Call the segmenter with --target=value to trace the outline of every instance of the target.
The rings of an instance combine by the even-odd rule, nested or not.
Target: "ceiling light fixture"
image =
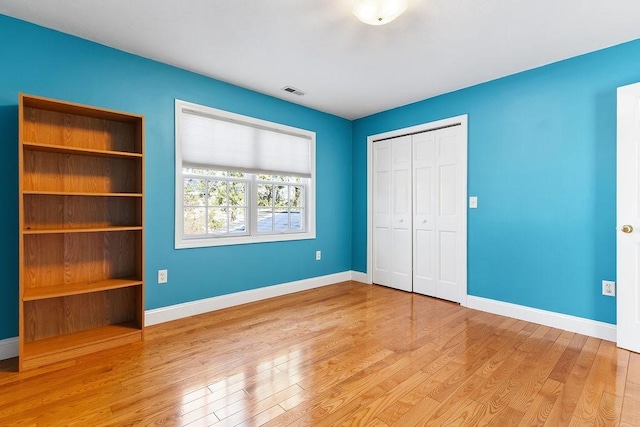
[[[353,14],[364,23],[371,25],[383,25],[392,21],[402,14],[407,8],[408,0],[355,0],[353,7]]]

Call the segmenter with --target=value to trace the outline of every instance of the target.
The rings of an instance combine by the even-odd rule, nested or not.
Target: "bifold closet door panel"
[[[392,202],[391,229],[391,247],[392,253],[391,276],[391,287],[409,292],[413,291],[412,268],[412,159],[412,139],[410,135],[405,137],[395,138],[392,143],[392,187],[391,198]]]
[[[373,164],[374,183],[373,196],[373,245],[374,249],[373,260],[373,282],[379,284],[407,291],[412,291],[412,260],[411,256],[412,246],[411,163],[411,137],[403,137],[374,143]]]
[[[436,248],[436,213],[435,209],[437,201],[436,195],[435,162],[435,139],[436,132],[424,132],[413,136],[413,196],[414,200],[413,207],[413,290],[418,293],[431,296],[436,296],[436,262],[438,258]]]
[[[374,250],[373,257],[373,266],[372,279],[374,283],[390,287],[391,279],[391,233],[390,228],[391,218],[390,214],[391,204],[391,145],[390,141],[383,141],[373,144],[373,246]]]
[[[436,297],[457,302],[461,301],[461,279],[459,275],[461,268],[460,263],[466,258],[464,253],[466,236],[463,232],[462,222],[466,208],[462,177],[461,168],[466,167],[463,163],[463,140],[462,129],[458,126],[448,128],[435,131],[435,149],[437,170],[436,177],[437,185],[435,254],[437,254],[436,265]]]

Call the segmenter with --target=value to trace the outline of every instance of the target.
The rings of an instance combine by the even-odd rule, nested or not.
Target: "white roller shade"
[[[257,125],[255,126],[238,122],[224,118],[210,116],[183,109],[180,124],[182,162],[184,167],[197,167],[228,170],[238,170],[250,173],[278,174],[311,177],[312,173],[311,138],[304,135],[296,135]]]

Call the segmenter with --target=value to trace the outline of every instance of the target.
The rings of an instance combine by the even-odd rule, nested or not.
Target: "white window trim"
[[[231,245],[316,239],[316,202],[315,198],[316,180],[316,136],[315,132],[292,127],[196,104],[175,99],[175,106],[175,231],[175,249],[180,249]],[[285,232],[270,234],[190,238],[184,238],[184,214],[183,210],[184,190],[183,170],[181,147],[181,130],[180,117],[184,109],[211,116],[234,121],[253,126],[263,127],[283,132],[304,136],[310,139],[311,149],[311,177],[310,182],[306,187],[307,191],[305,208],[307,212],[306,223],[307,228],[305,232]],[[253,207],[256,203],[251,191],[248,217],[252,218],[254,214]]]

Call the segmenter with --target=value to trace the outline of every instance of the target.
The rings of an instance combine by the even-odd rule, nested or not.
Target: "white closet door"
[[[373,266],[372,277],[373,282],[379,284],[387,286],[391,286],[391,215],[390,211],[391,207],[391,141],[387,140],[373,144],[373,257],[372,264]]]
[[[466,176],[466,150],[463,146],[464,139],[460,125],[442,129],[434,132],[435,145],[435,247],[436,297],[457,302],[461,302],[462,286],[467,277],[461,277],[466,270],[466,228],[464,212],[466,208],[466,195],[464,191]]]
[[[373,145],[373,172],[374,176],[373,213],[373,282],[379,284],[406,291],[412,291],[412,206],[411,177],[412,173],[411,162],[411,137],[402,137],[397,139],[377,142]]]
[[[462,126],[451,127],[373,143],[373,152],[373,282],[379,284],[461,303],[466,281],[466,148]]]
[[[462,172],[466,167],[462,130],[458,125],[448,128],[413,135],[413,177],[414,207],[413,253],[414,288],[415,292],[457,302],[461,301],[464,265],[466,265],[466,237],[463,212],[466,207],[463,183],[465,176]]]
[[[391,253],[392,257],[391,286],[409,292],[413,290],[412,283],[412,175],[412,136],[406,136],[393,139],[392,145],[392,190],[391,198],[392,202],[391,209]]]
[[[370,237],[368,248],[372,269],[372,279],[374,283],[461,303],[466,303],[467,259],[467,119],[465,115],[406,129],[407,135],[397,136],[379,135],[383,140],[376,141],[371,136],[370,179],[371,186]]]
[[[436,246],[436,191],[435,171],[436,167],[435,144],[435,132],[424,132],[413,136],[413,195],[414,199],[413,218],[413,287],[415,292],[431,296],[436,296],[436,263],[437,259]]]

